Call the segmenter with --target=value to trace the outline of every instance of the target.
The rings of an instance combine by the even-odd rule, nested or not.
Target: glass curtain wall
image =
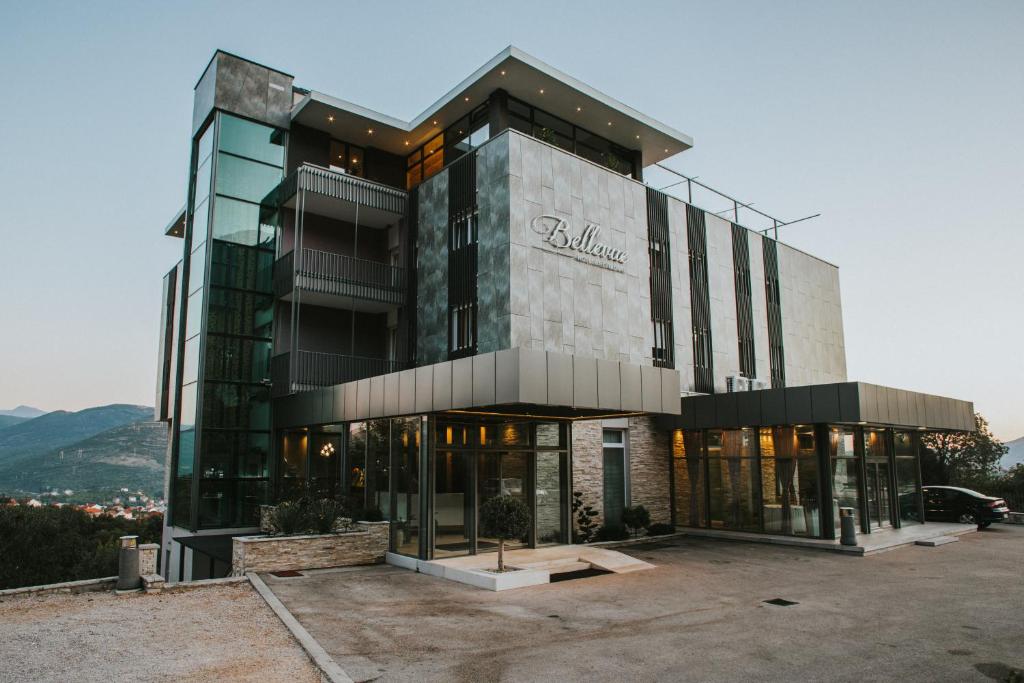
[[[675,504],[675,521],[676,525],[701,527],[706,525],[705,510],[705,465],[703,455],[702,432],[675,430],[672,439],[674,500]]]
[[[864,454],[866,478],[866,488],[867,518],[871,529],[889,527],[892,523],[891,509],[892,505],[890,478],[889,448],[886,431],[879,429],[864,429]]]
[[[761,531],[760,481],[757,454],[756,430],[748,428],[735,430],[708,430],[706,434],[708,477],[710,492],[710,525],[715,528],[755,531]]]
[[[921,486],[916,444],[917,440],[915,433],[903,431],[895,431],[893,435],[894,441],[894,456],[897,492],[896,497],[900,524],[922,523],[921,506]]]
[[[205,324],[202,337],[200,473],[196,525],[202,528],[251,526],[257,524],[259,505],[269,500],[270,423],[269,370],[272,316],[271,275],[275,230],[260,223],[259,202],[283,179],[284,133],[280,130],[219,112],[215,117],[216,134],[211,157],[214,167],[205,244],[193,249],[193,265],[198,269],[198,259],[206,259]],[[189,306],[194,314],[197,310],[190,296]],[[192,231],[199,234],[199,220]]]
[[[818,480],[818,465],[813,426],[761,428],[760,439],[765,524],[764,530],[769,533],[821,537]]]
[[[391,511],[392,527],[392,547],[395,552],[405,555],[419,556],[421,529],[420,521],[421,421],[420,417],[395,418],[392,422],[391,441],[391,479],[394,490],[393,506]]]
[[[834,527],[838,537],[840,526],[839,507],[853,508],[858,519],[861,515],[860,498],[860,458],[856,451],[856,432],[852,427],[832,426],[829,430],[829,447],[830,469],[832,481]]]

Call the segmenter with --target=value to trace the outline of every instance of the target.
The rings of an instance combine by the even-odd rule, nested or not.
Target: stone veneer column
[[[654,418],[647,416],[630,418],[628,431],[629,449],[631,506],[642,505],[649,511],[652,523],[671,523],[670,458],[670,431],[657,428]],[[600,445],[601,433],[598,429],[597,436]]]
[[[591,505],[599,514],[594,519],[595,524],[600,525],[604,523],[603,508],[603,476],[602,425],[600,421],[578,421],[571,423],[572,465],[572,492],[582,492],[584,504]],[[576,519],[574,514],[571,527],[576,528]]]

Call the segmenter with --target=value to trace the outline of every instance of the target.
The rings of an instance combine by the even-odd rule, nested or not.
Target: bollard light
[[[138,536],[132,535],[120,537],[118,576],[116,587],[117,591],[134,591],[140,589],[142,585],[139,562],[139,552],[137,544]]]

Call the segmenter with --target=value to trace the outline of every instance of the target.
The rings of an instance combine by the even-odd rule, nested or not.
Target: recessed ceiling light
[[[410,144],[408,140],[406,140],[404,144],[406,145],[404,146],[409,146],[409,144]]]
[[[612,122],[610,120],[607,125],[610,126],[612,126]]]
[[[434,126],[438,125],[438,122],[435,120],[432,122]]]
[[[334,119],[333,115],[329,115],[327,118],[328,122],[333,122],[334,120]]]
[[[368,129],[368,134],[372,135],[374,132],[375,131],[371,128],[372,129]]]
[[[463,99],[467,102],[471,99],[467,96]]]
[[[544,93],[544,89],[542,88],[540,89],[539,90],[539,94],[543,95]]]
[[[668,153],[669,150],[667,148],[663,150],[665,151],[663,152]]]
[[[505,70],[501,70],[500,73],[501,76],[503,76],[507,73],[506,72]]]
[[[636,135],[636,139],[638,140],[640,139],[640,135],[638,135],[640,134]]]
[[[577,106],[576,110],[577,112],[581,112],[581,107],[579,106]]]

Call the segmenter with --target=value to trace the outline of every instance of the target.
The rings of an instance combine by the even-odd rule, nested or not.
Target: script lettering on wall
[[[622,266],[628,259],[630,254],[600,241],[601,226],[588,221],[580,234],[573,234],[568,222],[563,218],[547,214],[543,214],[533,218],[530,223],[531,229],[540,236],[543,244],[557,253],[572,257],[579,261],[618,272],[625,272]]]

